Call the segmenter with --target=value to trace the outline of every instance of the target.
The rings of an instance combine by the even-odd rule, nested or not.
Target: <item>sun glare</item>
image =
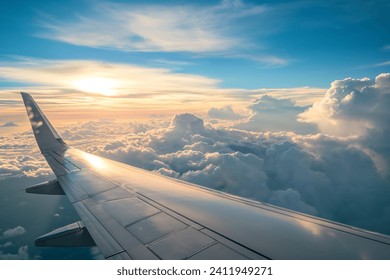
[[[105,163],[101,158],[91,154],[85,153],[83,153],[84,158],[94,167],[99,168],[97,169],[102,169],[106,167],[106,165]]]
[[[115,95],[115,90],[117,86],[117,82],[116,81],[112,79],[105,78],[87,77],[89,78],[83,78],[75,81],[73,84],[76,88],[77,89],[85,92],[98,93],[106,96],[110,96]]]

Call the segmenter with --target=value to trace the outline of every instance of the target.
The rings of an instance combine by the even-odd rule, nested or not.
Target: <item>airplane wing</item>
[[[66,195],[82,220],[75,223],[53,231],[38,238],[35,244],[39,246],[97,246],[106,259],[390,259],[390,237],[258,202],[241,198],[164,176],[81,151],[70,147],[63,141],[30,95],[22,92],[22,95],[35,137],[41,151],[57,178],[56,180],[44,183],[27,189],[29,193]]]

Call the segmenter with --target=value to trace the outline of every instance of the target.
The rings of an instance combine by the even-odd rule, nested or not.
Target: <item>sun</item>
[[[107,96],[112,96],[116,94],[117,83],[115,80],[107,78],[89,77],[85,77],[87,78],[82,78],[74,82],[73,85],[76,89],[86,92],[97,93]]]

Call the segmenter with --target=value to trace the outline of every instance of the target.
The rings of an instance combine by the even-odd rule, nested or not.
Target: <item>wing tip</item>
[[[38,105],[30,94],[26,92],[20,92],[21,95],[24,102],[28,117],[29,117],[33,132],[39,147],[40,147],[41,151],[44,151],[48,149],[62,149],[66,144],[57,133],[54,128],[41,110]]]
[[[25,92],[20,92],[20,94],[21,94],[23,98],[27,97],[31,98],[31,95],[29,93]]]

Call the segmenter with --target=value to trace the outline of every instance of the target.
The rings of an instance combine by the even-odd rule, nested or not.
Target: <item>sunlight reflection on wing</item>
[[[100,157],[85,153],[82,154],[82,155],[88,162],[90,164],[94,167],[96,168],[103,169],[107,166],[106,165],[105,163]]]

